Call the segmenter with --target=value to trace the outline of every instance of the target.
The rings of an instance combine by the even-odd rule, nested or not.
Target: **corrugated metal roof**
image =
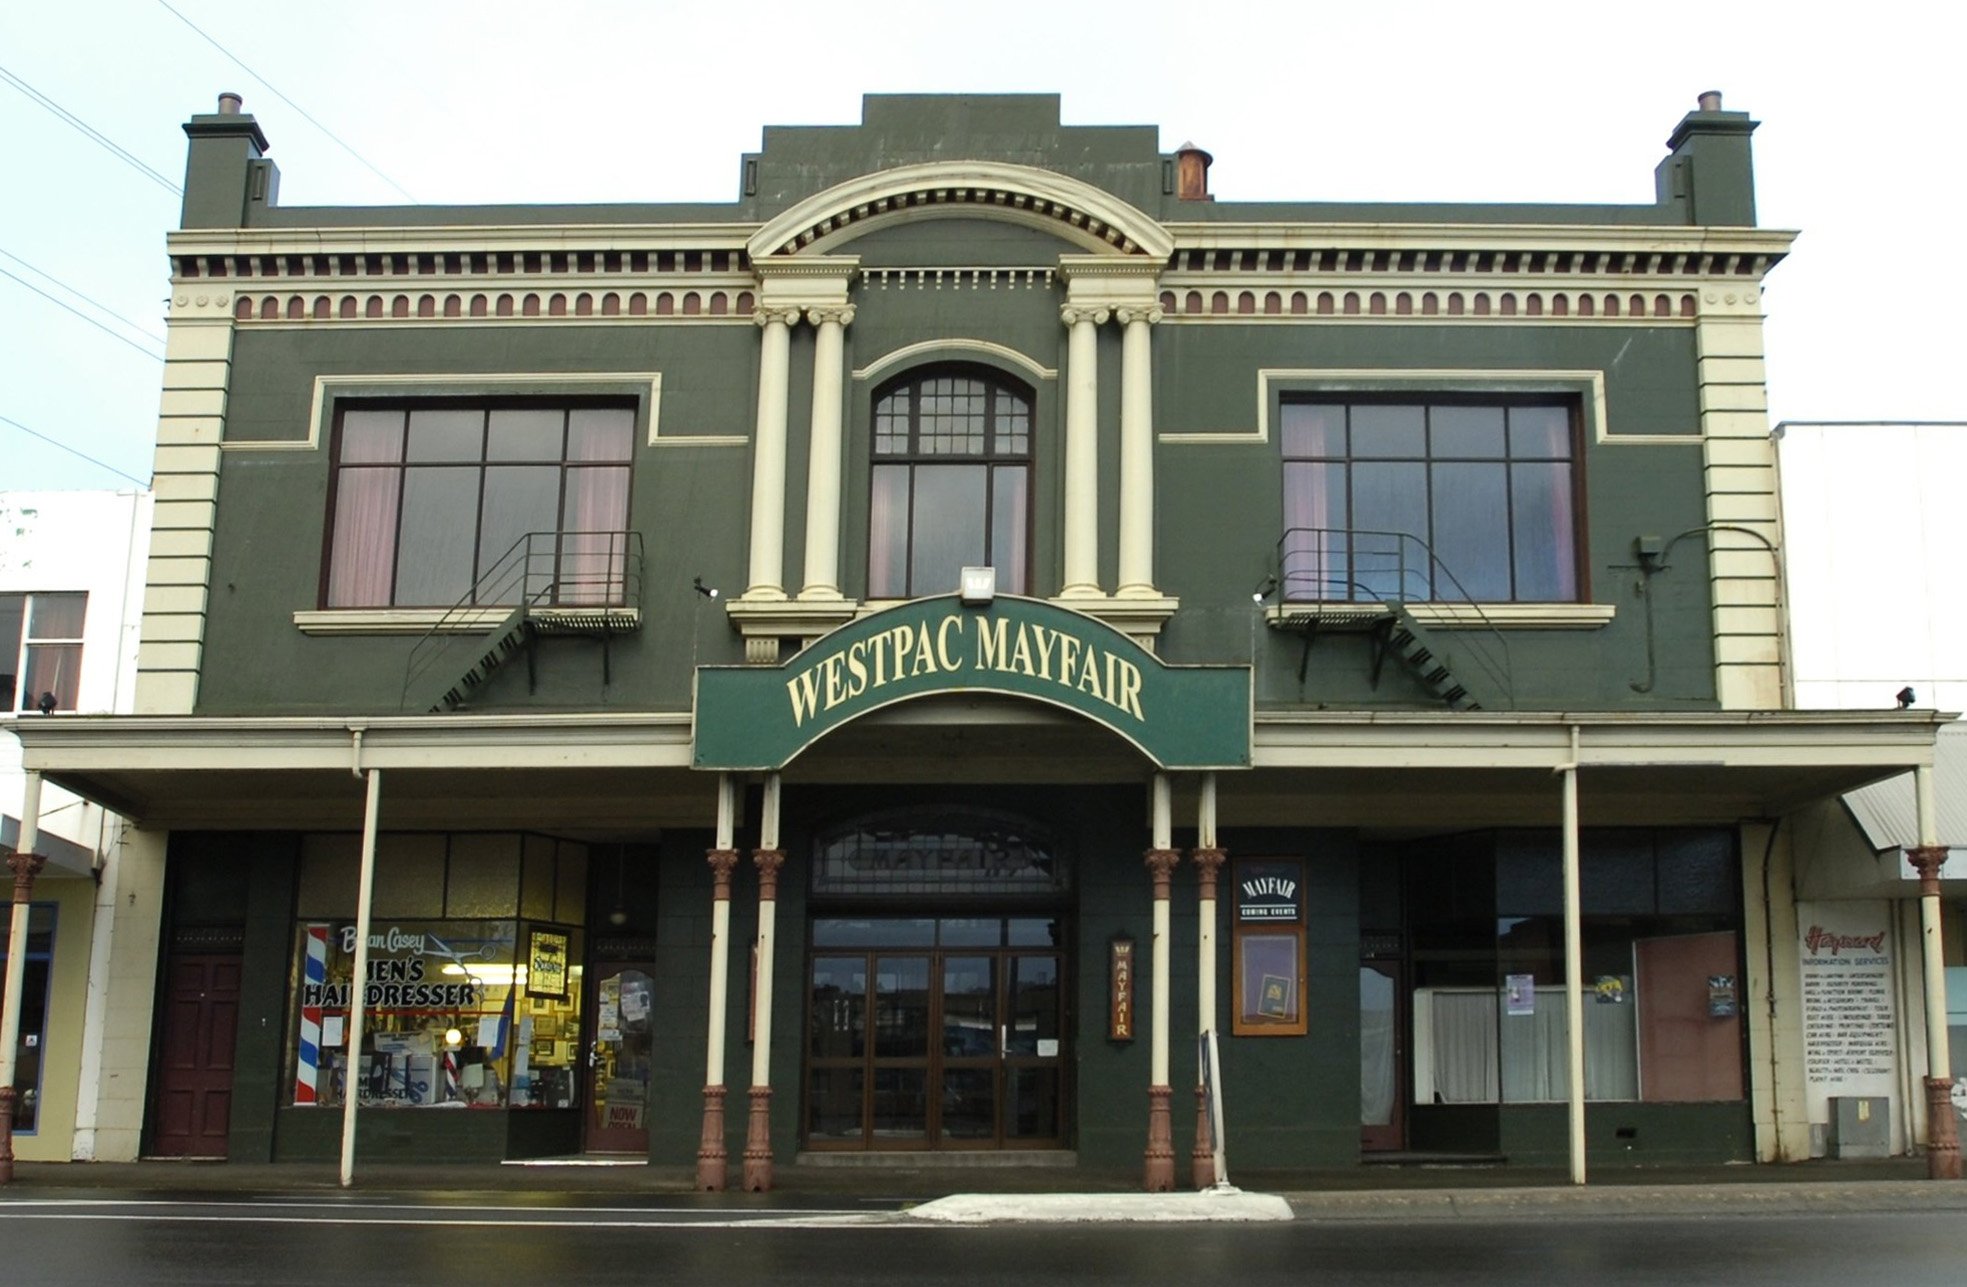
[[[1914,775],[1908,773],[1846,794],[1843,799],[1874,849],[1882,851],[1918,845]],[[1937,729],[1934,777],[1940,843],[1950,848],[1967,848],[1967,725],[1955,723]]]

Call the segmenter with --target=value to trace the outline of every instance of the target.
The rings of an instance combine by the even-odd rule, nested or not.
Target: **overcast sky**
[[[178,196],[73,128],[19,87],[25,84],[175,184],[183,180],[183,122],[235,89],[259,120],[282,172],[282,204],[360,204],[418,202],[732,201],[742,152],[758,148],[762,125],[854,123],[863,93],[887,91],[1060,92],[1067,124],[1156,124],[1165,151],[1189,138],[1213,152],[1218,199],[1647,202],[1666,136],[1704,88],[1763,122],[1754,139],[1761,223],[1804,233],[1766,290],[1772,419],[1967,419],[1960,369],[1967,337],[1967,257],[1961,252],[1967,6],[1880,1],[1836,8],[1793,3],[1251,3],[1089,5],[872,0],[832,4],[379,0],[170,0],[222,52],[157,0],[19,1],[0,7],[0,129],[6,162],[0,248],[0,415],[143,480],[149,477],[167,277],[163,235],[177,222]],[[0,489],[129,486],[129,481],[0,422]],[[34,293],[27,283],[81,312],[119,339]]]

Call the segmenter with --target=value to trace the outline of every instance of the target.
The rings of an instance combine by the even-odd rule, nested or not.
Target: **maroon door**
[[[648,964],[606,963],[590,967],[586,1011],[591,1027],[587,1053],[588,1087],[584,1148],[587,1152],[647,1156],[649,1146],[647,1118],[652,1087],[654,967]]]
[[[167,967],[167,990],[162,1014],[161,1055],[153,1118],[152,1151],[161,1156],[222,1158],[226,1156],[242,961],[238,955],[182,955],[172,957]]]

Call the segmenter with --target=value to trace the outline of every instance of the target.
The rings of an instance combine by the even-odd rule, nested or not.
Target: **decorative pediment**
[[[842,244],[892,221],[942,217],[999,219],[1047,231],[1091,254],[1134,255],[1165,261],[1174,249],[1173,239],[1157,222],[1133,206],[1092,185],[1037,167],[979,161],[954,161],[907,166],[866,175],[808,197],[765,224],[746,244],[752,260],[814,252],[835,253]]]

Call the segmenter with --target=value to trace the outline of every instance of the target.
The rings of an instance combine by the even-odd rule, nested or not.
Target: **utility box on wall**
[[[1884,1158],[1890,1156],[1889,1101],[1887,1097],[1847,1097],[1829,1098],[1828,1156],[1840,1159]]]

